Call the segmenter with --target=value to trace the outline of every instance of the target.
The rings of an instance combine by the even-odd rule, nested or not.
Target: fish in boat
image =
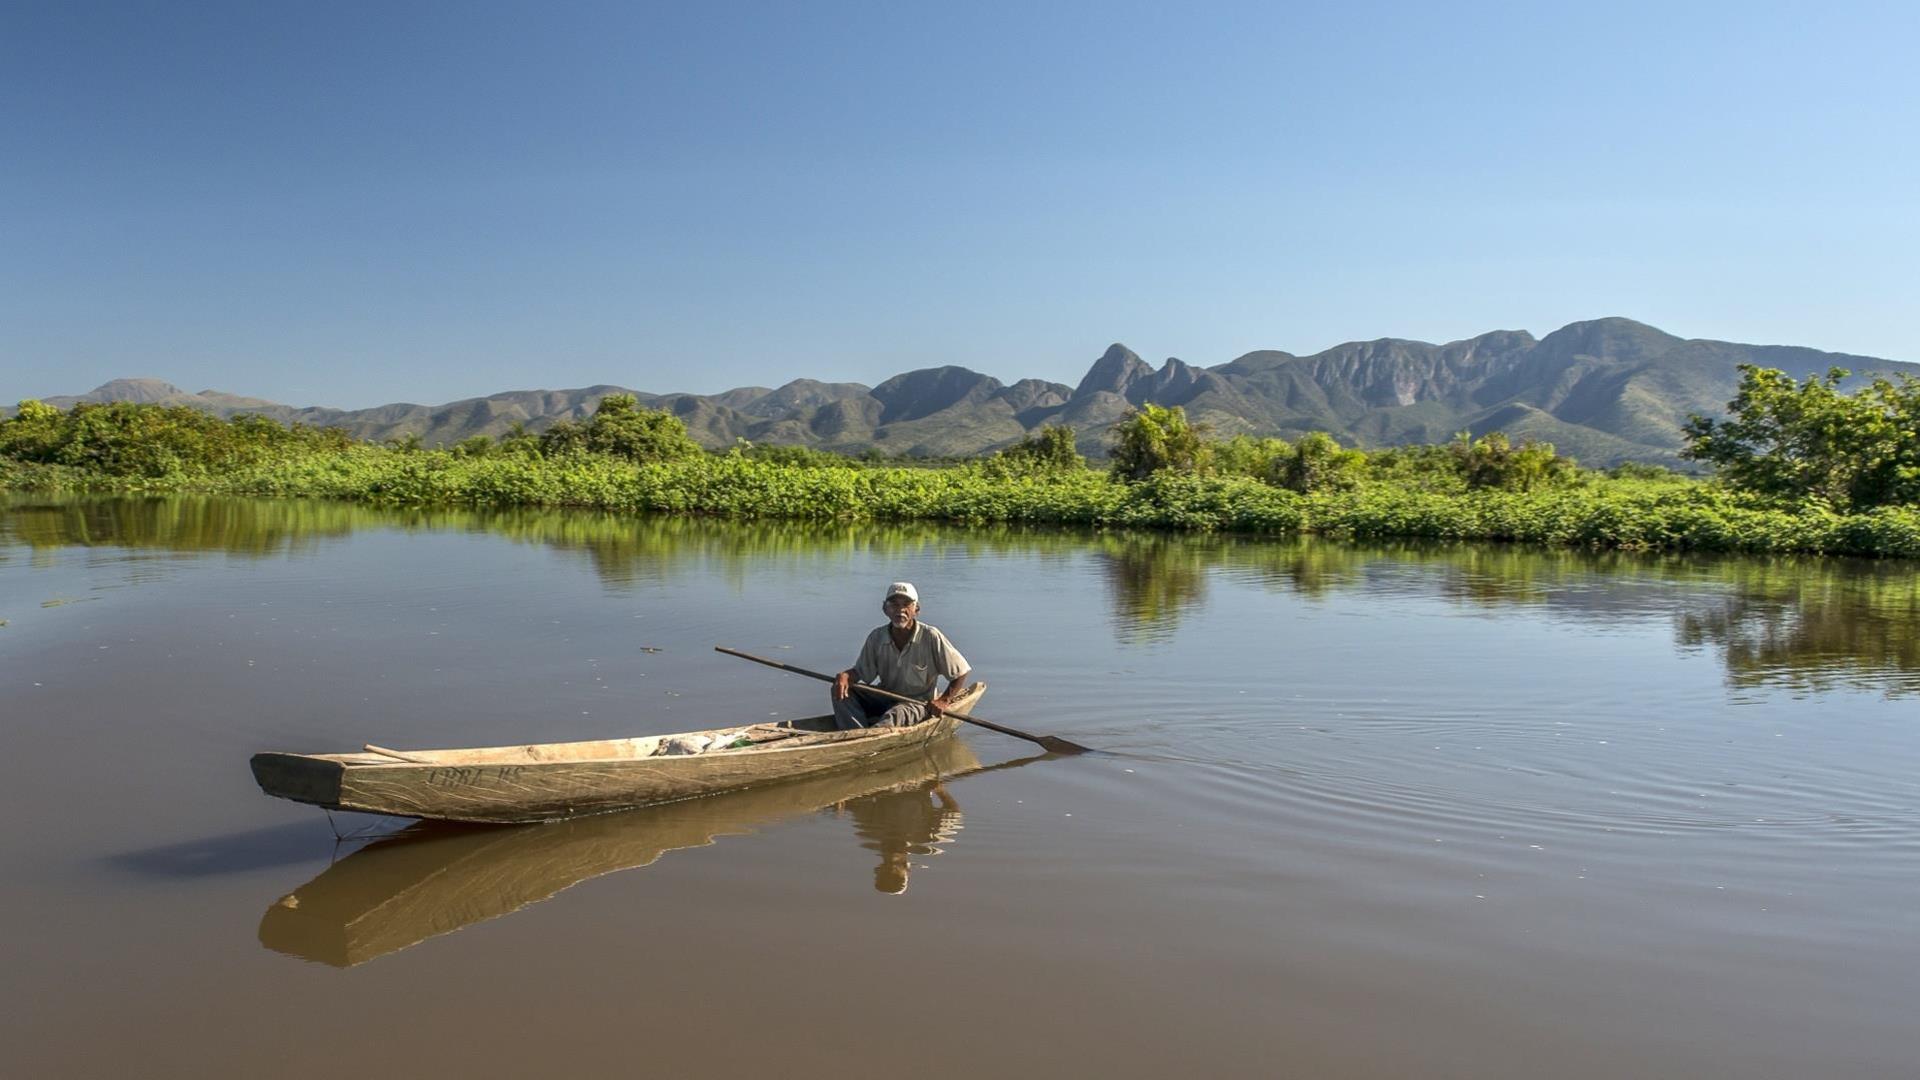
[[[496,828],[417,822],[347,855],[269,907],[259,924],[259,942],[273,951],[335,966],[352,966],[532,905],[585,881],[650,866],[669,852],[706,846],[855,800],[896,797],[977,772],[1014,767],[1042,759],[1041,755],[984,767],[963,740],[954,737],[872,770],[831,773],[666,805],[524,828]],[[903,843],[934,844],[932,836],[907,836]]]
[[[909,726],[837,731],[831,714],[775,724],[751,724],[694,732],[620,739],[481,748],[397,751],[371,748],[362,752],[319,754],[268,752],[253,755],[250,768],[266,794],[331,809],[423,819],[481,823],[527,823],[559,820],[688,799],[836,770],[868,767],[950,736],[959,722],[947,715]],[[951,708],[962,713],[974,707],[987,685],[976,681],[954,698]]]

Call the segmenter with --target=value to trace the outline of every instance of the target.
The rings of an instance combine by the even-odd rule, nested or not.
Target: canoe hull
[[[899,756],[923,751],[929,744],[952,735],[958,721],[945,716],[911,726],[816,736],[796,743],[682,756],[607,757],[595,760],[537,760],[541,747],[529,747],[523,760],[485,760],[504,756],[498,751],[412,751],[429,761],[369,760],[371,755],[256,754],[251,762],[254,777],[266,794],[332,809],[424,819],[485,823],[519,823],[559,820],[681,800],[844,769],[869,767]]]

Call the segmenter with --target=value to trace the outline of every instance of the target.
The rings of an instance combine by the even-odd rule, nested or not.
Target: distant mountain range
[[[568,390],[513,391],[439,405],[392,404],[360,410],[296,407],[212,391],[190,394],[156,379],[118,379],[79,396],[47,399],[64,408],[80,401],[128,400],[190,405],[225,416],[251,412],[287,422],[343,428],[358,438],[377,440],[418,433],[431,446],[479,434],[498,436],[519,421],[535,432],[562,418],[583,418],[608,393],[633,393],[644,405],[673,411],[702,445],[725,448],[739,439],[853,452],[875,447],[889,454],[972,455],[1007,445],[1045,424],[1070,424],[1077,430],[1083,453],[1104,454],[1108,426],[1141,402],[1180,407],[1221,437],[1242,433],[1289,437],[1320,429],[1361,447],[1445,441],[1461,430],[1535,437],[1596,467],[1628,460],[1675,463],[1689,414],[1720,415],[1736,389],[1740,362],[1782,369],[1799,378],[1837,366],[1852,369],[1856,382],[1875,374],[1920,374],[1920,365],[1792,347],[1680,338],[1626,318],[1571,323],[1539,340],[1524,331],[1497,331],[1442,345],[1393,338],[1344,344],[1309,356],[1259,350],[1214,367],[1196,368],[1171,357],[1157,370],[1119,343],[1096,360],[1076,387],[1031,378],[1008,384],[957,365],[910,371],[873,386],[799,379],[778,388],[744,387],[712,395],[658,394],[606,385]]]

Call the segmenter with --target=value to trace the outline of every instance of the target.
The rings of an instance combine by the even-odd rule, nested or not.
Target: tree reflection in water
[[[1671,619],[1678,647],[1714,649],[1736,686],[1776,685],[1813,690],[1842,685],[1900,694],[1920,692],[1920,567],[1910,561],[1596,552],[1489,544],[1412,543],[1356,545],[1325,538],[1106,533],[1002,526],[971,527],[933,523],[824,523],[720,520],[538,509],[388,508],[313,500],[48,496],[0,493],[0,560],[25,547],[37,563],[65,547],[201,552],[257,557],[307,549],[363,529],[478,532],[583,555],[606,587],[625,592],[702,568],[739,581],[755,566],[842,564],[850,553],[897,558],[937,551],[953,556],[1015,556],[1067,563],[1091,557],[1106,585],[1116,636],[1130,644],[1171,637],[1185,616],[1204,608],[1215,575],[1312,600],[1350,591],[1435,597],[1480,609],[1526,608],[1587,624]]]
[[[1183,613],[1204,606],[1208,569],[1220,560],[1214,544],[1170,536],[1150,535],[1105,535],[1097,538],[1095,551],[1112,600],[1114,629],[1124,642],[1171,638]]]
[[[1674,617],[1680,645],[1712,647],[1721,654],[1730,684],[1739,687],[1775,685],[1809,693],[1844,687],[1882,691],[1892,696],[1920,692],[1920,581],[1913,569],[1898,564],[1794,560],[1782,565],[1769,561],[1726,568],[1737,584],[1715,603],[1691,606]]]
[[[1216,537],[1158,537],[1137,543],[1108,538],[1101,543],[1117,620],[1132,624],[1135,637],[1169,633],[1184,612],[1205,605],[1207,576],[1217,573],[1316,600],[1340,592],[1389,592],[1432,597],[1480,609],[1530,609],[1589,625],[1670,619],[1679,648],[1710,648],[1719,654],[1731,686],[1775,685],[1813,692],[1843,686],[1897,695],[1920,693],[1920,567],[1909,561],[1810,557],[1748,557],[1416,543],[1360,546],[1314,537],[1261,541]]]

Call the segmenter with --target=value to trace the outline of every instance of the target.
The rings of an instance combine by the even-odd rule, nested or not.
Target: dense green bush
[[[538,435],[537,449],[541,457],[555,457],[583,453],[587,450],[586,430],[585,425],[575,420],[563,418],[553,423]]]
[[[1684,428],[1688,443],[1682,455],[1714,464],[1720,477],[1737,489],[1780,500],[1815,504],[1837,510],[1920,504],[1920,379],[1902,375],[1897,382],[1878,377],[1854,394],[1842,394],[1837,387],[1849,373],[1840,367],[1797,384],[1782,371],[1741,364],[1742,382],[1724,421],[1694,416]]]
[[[1211,456],[1213,469],[1220,473],[1272,481],[1276,476],[1280,461],[1293,453],[1294,448],[1284,440],[1276,437],[1257,437],[1243,434],[1213,445]]]
[[[64,437],[65,417],[61,410],[35,399],[26,399],[19,402],[15,417],[0,422],[0,458],[24,462],[50,463],[56,459]]]
[[[1414,444],[1381,448],[1367,452],[1366,483],[1392,486],[1413,490],[1458,494],[1466,490],[1465,482],[1459,472],[1457,460],[1447,445]]]
[[[582,453],[604,454],[636,462],[662,461],[697,456],[703,451],[688,435],[684,423],[668,411],[640,408],[632,394],[613,394],[600,399],[593,415],[584,423],[568,420],[559,421],[542,433],[539,444],[541,452],[549,457]]]
[[[1085,458],[1078,453],[1075,432],[1071,426],[1057,426],[1044,426],[1021,441],[998,452],[988,459],[987,468],[996,476],[1010,476],[1059,473],[1085,469]]]
[[[1110,469],[1113,476],[1121,480],[1140,481],[1160,471],[1201,472],[1207,467],[1211,449],[1204,437],[1205,427],[1191,424],[1180,406],[1167,408],[1148,403],[1131,412],[1111,428],[1116,440],[1110,452]]]
[[[600,401],[592,418],[587,425],[586,440],[588,450],[638,462],[657,461],[698,456],[702,449],[688,436],[684,423],[677,417],[663,410],[639,408],[633,394],[608,395]]]
[[[1463,431],[1447,449],[1456,469],[1470,490],[1488,488],[1503,490],[1528,491],[1565,482],[1574,475],[1575,461],[1557,454],[1553,445],[1525,439],[1516,447],[1503,432],[1490,432],[1475,440]]]
[[[1360,486],[1367,462],[1366,455],[1361,451],[1342,448],[1327,432],[1310,432],[1294,444],[1290,453],[1276,459],[1273,481],[1283,487],[1304,494],[1325,491],[1351,490]]]

